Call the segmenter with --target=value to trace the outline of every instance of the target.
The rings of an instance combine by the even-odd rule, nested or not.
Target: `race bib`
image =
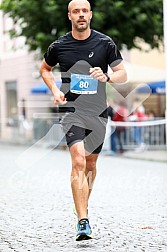
[[[72,93],[81,94],[93,94],[97,93],[98,81],[97,79],[93,78],[89,75],[77,74],[71,74],[71,77],[70,90]]]

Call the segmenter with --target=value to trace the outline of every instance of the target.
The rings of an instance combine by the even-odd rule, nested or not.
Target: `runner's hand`
[[[102,82],[106,82],[107,80],[107,76],[105,75],[100,67],[93,67],[95,68],[90,68],[90,72],[89,70],[90,74],[90,76],[97,79],[98,80]]]
[[[54,104],[59,105],[64,105],[68,102],[67,101],[63,92],[59,90],[57,91],[53,94],[54,98]]]

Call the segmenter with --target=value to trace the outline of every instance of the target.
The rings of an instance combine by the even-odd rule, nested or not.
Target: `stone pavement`
[[[94,186],[94,190],[91,196],[89,208],[90,222],[92,226],[95,239],[87,241],[77,242],[75,240],[74,217],[72,211],[72,197],[70,187],[70,180],[71,164],[69,151],[53,150],[53,151],[35,147],[28,152],[27,147],[19,146],[0,145],[0,170],[1,174],[0,181],[0,252],[25,252],[29,251],[38,252],[82,251],[115,252],[150,252],[167,251],[167,168],[166,162],[153,162],[149,161],[107,156],[101,155],[98,161],[98,169],[97,178]]]

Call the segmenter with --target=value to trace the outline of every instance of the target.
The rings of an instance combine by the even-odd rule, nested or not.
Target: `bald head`
[[[84,3],[84,6],[88,8],[90,11],[91,7],[89,1],[85,0],[74,0],[70,1],[70,2],[68,6],[68,11],[71,12],[71,9],[75,8],[76,5],[83,5]]]

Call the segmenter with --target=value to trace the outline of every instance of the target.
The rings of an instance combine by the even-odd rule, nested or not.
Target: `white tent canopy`
[[[124,63],[128,76],[128,82],[137,83],[144,83],[157,81],[164,80],[165,78],[165,70],[151,67],[146,66],[142,65],[133,64],[126,62]],[[109,67],[109,73],[112,71]]]
[[[133,64],[133,65],[129,63],[126,63],[125,66],[127,70],[128,76],[129,76],[128,78],[129,82],[152,82],[162,80],[166,79],[165,78],[165,70],[146,66]]]

